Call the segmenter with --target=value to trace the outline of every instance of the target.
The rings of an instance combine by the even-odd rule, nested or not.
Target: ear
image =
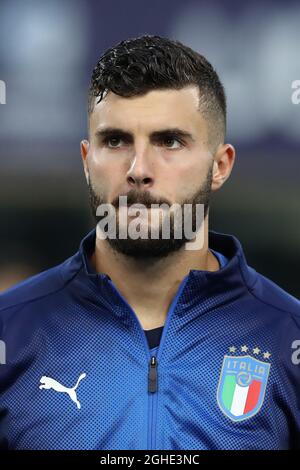
[[[88,162],[87,164],[89,149],[89,145],[90,145],[88,140],[85,139],[80,142],[80,148],[83,165],[87,184],[89,184],[89,179]]]
[[[211,188],[213,192],[219,189],[229,177],[233,167],[235,159],[235,151],[234,147],[230,144],[220,144],[217,149],[214,156],[213,171],[212,184]]]

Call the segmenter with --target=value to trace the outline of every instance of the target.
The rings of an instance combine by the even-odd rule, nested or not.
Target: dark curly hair
[[[114,47],[107,50],[102,56],[93,70],[88,97],[88,115],[92,114],[95,104],[96,98],[99,97],[98,103],[102,100],[104,93],[110,91],[123,97],[141,96],[151,90],[160,89],[180,89],[189,85],[197,85],[199,89],[199,104],[198,109],[208,122],[209,138],[208,145],[214,150],[224,139],[226,131],[226,98],[224,89],[215,70],[205,57],[178,41],[155,35],[145,35],[140,37],[123,40]]]

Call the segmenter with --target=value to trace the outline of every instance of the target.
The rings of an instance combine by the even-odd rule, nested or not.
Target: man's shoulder
[[[61,263],[32,276],[16,284],[0,294],[0,314],[7,309],[20,306],[38,299],[44,298],[59,291],[65,287],[78,271],[80,265],[77,254],[75,254]]]
[[[255,272],[255,282],[250,288],[252,295],[259,301],[264,303],[271,308],[278,311],[278,310],[295,315],[300,322],[300,301],[296,297],[289,293],[280,286],[275,282],[266,276],[256,271],[252,268],[249,268]]]

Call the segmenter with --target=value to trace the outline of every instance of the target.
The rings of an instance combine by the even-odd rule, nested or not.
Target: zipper
[[[157,390],[157,361],[155,356],[152,356],[150,362],[149,368],[148,383],[148,392],[153,393],[155,393]]]
[[[161,355],[168,327],[179,298],[189,278],[189,273],[183,280],[170,306],[168,311],[160,342],[158,347],[156,356],[150,354],[151,352],[146,335],[136,314],[127,301],[115,286],[109,276],[107,279],[113,289],[126,305],[132,313],[138,325],[143,337],[143,340],[147,357],[148,377],[148,385],[147,392],[149,396],[148,399],[149,404],[148,409],[148,449],[151,450],[155,449],[156,443],[156,424],[157,406],[159,374],[158,369],[158,360]]]
[[[158,386],[157,360],[156,356],[151,356],[149,363],[148,378],[148,395],[149,395],[148,399],[149,403],[148,412],[148,449],[155,449],[156,425],[157,396]],[[149,351],[149,345],[148,349]]]
[[[148,450],[156,450],[156,427],[157,419],[156,421],[157,412],[158,390],[159,376],[158,365],[163,348],[168,328],[174,311],[178,302],[178,300],[189,278],[189,273],[183,280],[168,310],[165,324],[163,328],[162,335],[157,350],[156,356],[151,356],[151,352],[149,346],[144,330],[142,329],[144,340],[147,344],[147,351],[150,358],[148,376],[149,416]],[[133,312],[141,328],[140,323],[134,311],[131,309]]]

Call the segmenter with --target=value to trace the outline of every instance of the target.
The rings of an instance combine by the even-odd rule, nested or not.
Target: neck
[[[96,237],[96,246],[91,261],[97,272],[109,275],[117,288],[135,312],[143,328],[150,329],[162,326],[165,322],[169,307],[182,281],[189,272],[194,269],[199,270],[215,271],[219,269],[219,263],[208,247],[208,213],[203,222],[204,226],[201,230],[204,236],[204,241],[200,249],[194,250],[179,250],[164,258],[149,262],[149,260],[138,260],[114,251],[106,241]]]

